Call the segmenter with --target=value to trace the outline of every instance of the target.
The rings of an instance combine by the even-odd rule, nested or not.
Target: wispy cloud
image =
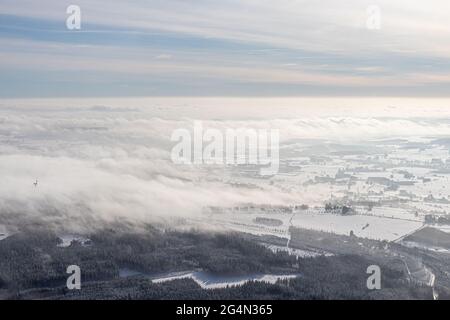
[[[450,67],[450,24],[449,20],[450,4],[445,0],[419,1],[377,1],[381,14],[381,30],[366,29],[367,8],[372,2],[352,0],[341,3],[329,0],[319,2],[302,0],[261,1],[251,0],[200,1],[162,0],[125,2],[119,1],[76,1],[82,11],[82,29],[78,31],[65,30],[66,4],[52,1],[5,0],[0,3],[1,20],[0,32],[2,67],[11,72],[0,76],[0,83],[10,83],[0,91],[0,95],[29,95],[37,91],[38,85],[42,94],[49,95],[69,90],[51,90],[54,83],[47,79],[72,79],[72,94],[105,95],[109,89],[111,95],[180,94],[202,95],[201,89],[206,79],[213,78],[204,91],[222,94],[256,95],[266,91],[265,83],[271,83],[270,93],[277,95],[314,93],[319,95],[352,94],[404,95],[409,91],[413,95],[448,95]],[[103,83],[101,88],[85,88],[81,79],[85,71],[87,80],[93,76],[86,72],[97,72],[95,78]],[[136,74],[152,77],[151,82],[135,78]],[[117,82],[135,89],[117,90]],[[16,77],[9,77],[14,68],[19,71]],[[124,82],[124,74],[129,74],[129,83]]]

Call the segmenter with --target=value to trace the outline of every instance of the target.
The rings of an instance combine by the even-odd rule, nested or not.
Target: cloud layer
[[[24,217],[26,222],[41,221],[69,228],[73,227],[102,225],[105,221],[110,222],[125,220],[142,223],[198,216],[205,206],[230,206],[242,203],[284,204],[324,200],[314,198],[314,194],[307,194],[276,187],[267,180],[262,180],[255,185],[236,187],[232,174],[233,168],[176,165],[170,161],[170,152],[174,143],[169,140],[173,130],[181,128],[191,130],[195,119],[186,117],[175,119],[174,114],[182,115],[174,105],[166,102],[166,107],[158,106],[157,102],[144,101],[146,108],[136,107],[134,103],[121,101],[122,106],[73,106],[80,102],[66,100],[63,106],[54,101],[52,107],[43,102],[8,102],[0,112],[0,214],[3,221],[12,217]],[[216,128],[224,131],[229,128],[278,129],[283,149],[302,140],[317,139],[346,143],[366,142],[375,139],[433,136],[450,136],[450,126],[444,112],[437,118],[411,118],[407,119],[341,115],[300,115],[283,118],[273,116],[279,112],[274,108],[262,118],[252,117],[252,114],[264,115],[264,107],[248,106],[246,116],[236,111],[236,116],[224,115],[210,111],[202,123],[205,128]],[[209,110],[182,99],[183,111],[187,114],[204,113]],[[297,109],[292,107],[290,113],[295,114]],[[36,178],[39,186],[32,185]],[[221,103],[228,104],[225,98]]]

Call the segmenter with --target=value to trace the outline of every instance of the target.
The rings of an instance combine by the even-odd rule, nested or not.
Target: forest
[[[212,233],[198,230],[180,231],[169,229],[158,229],[148,225],[143,231],[135,232],[119,229],[104,229],[88,235],[91,240],[87,246],[74,240],[69,247],[57,246],[61,241],[53,231],[44,229],[34,230],[24,230],[0,241],[0,298],[5,299],[177,299],[384,299],[388,298],[425,299],[430,297],[430,289],[407,282],[402,269],[394,265],[384,265],[382,261],[374,261],[362,255],[346,254],[299,259],[284,252],[274,253],[246,235],[237,233]],[[219,275],[274,274],[301,274],[296,279],[281,280],[274,284],[258,282],[249,282],[244,285],[219,289],[203,289],[191,279],[184,279],[155,284],[146,276],[120,277],[120,270],[125,268],[152,275],[175,271],[198,270]],[[375,263],[383,266],[382,290],[369,291],[366,286],[366,267]],[[82,273],[82,290],[68,290],[66,286],[67,275],[66,268],[70,265],[79,265]]]

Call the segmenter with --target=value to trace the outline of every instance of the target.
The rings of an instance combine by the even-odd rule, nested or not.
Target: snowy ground
[[[450,253],[450,250],[443,248],[434,246],[430,246],[426,245],[411,241],[401,241],[400,243],[403,245],[407,247],[414,248],[418,248],[436,252],[443,253]]]
[[[433,225],[433,227],[441,231],[445,232],[450,233],[450,226],[446,225]]]
[[[5,239],[9,237],[11,234],[6,228],[5,226],[1,225],[0,226],[0,241]]]
[[[60,238],[62,242],[57,245],[59,247],[68,247],[73,243],[71,242],[76,241],[80,243],[84,246],[88,246],[90,243],[90,239],[81,236],[73,235],[62,235],[58,237]]]
[[[321,252],[309,250],[303,250],[294,248],[290,248],[286,246],[279,246],[271,244],[264,244],[263,242],[263,245],[275,253],[280,252],[287,252],[289,255],[296,256],[298,260],[298,258],[311,258],[319,256],[332,256],[333,254],[326,252]]]
[[[357,208],[361,210],[360,212],[367,215],[371,215],[379,217],[392,218],[404,220],[410,220],[419,222],[423,222],[423,218],[415,215],[414,211],[401,208],[393,207],[389,207],[383,206],[385,207],[373,207],[371,211],[364,210],[363,208]]]

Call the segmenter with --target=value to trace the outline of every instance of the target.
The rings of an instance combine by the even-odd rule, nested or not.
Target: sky
[[[64,1],[1,0],[0,5],[0,98],[57,97],[201,96],[379,96],[446,97],[450,96],[450,2],[443,0],[378,0],[323,0],[319,1],[291,0],[150,0],[122,1],[76,0]],[[69,30],[66,26],[68,5],[78,5],[81,10],[81,30]],[[373,17],[373,5],[379,12],[379,28],[367,26]]]

